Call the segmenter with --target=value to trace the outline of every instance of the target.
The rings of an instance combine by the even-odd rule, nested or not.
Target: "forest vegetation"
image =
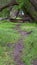
[[[37,0],[0,0],[0,65],[37,65]]]

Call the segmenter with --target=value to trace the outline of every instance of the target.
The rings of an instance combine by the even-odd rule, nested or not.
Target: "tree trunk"
[[[13,0],[11,2],[6,4],[7,5],[0,6],[0,11],[1,11],[6,8],[11,6],[18,5],[18,2],[17,4],[16,0],[13,1]],[[2,4],[1,3],[1,5],[2,5]]]
[[[37,0],[30,0],[31,4],[33,5],[37,12]]]
[[[34,5],[32,5],[30,0],[25,0],[24,5],[24,11],[35,21],[37,21],[37,12],[34,6],[36,5],[33,6]],[[36,6],[36,7],[37,7],[37,6]]]

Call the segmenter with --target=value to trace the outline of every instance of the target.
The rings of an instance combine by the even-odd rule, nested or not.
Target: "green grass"
[[[19,39],[20,38],[20,34],[13,28],[15,28],[17,23],[14,23],[6,21],[0,21],[0,65],[5,65],[10,63],[8,62],[12,63],[9,65],[13,65],[14,63],[12,59],[11,58],[8,53],[10,52],[10,50],[14,49],[12,48],[8,48],[7,45],[8,43],[12,44],[16,43]]]
[[[25,37],[24,42],[24,47],[26,48],[23,49],[24,55],[22,56],[23,62],[27,64],[28,65],[32,65],[31,62],[31,60],[37,58],[37,24],[33,23],[35,24],[30,23],[32,24],[28,23],[24,23],[26,24],[22,24],[20,27],[22,31],[23,30],[28,32],[32,30],[32,33],[29,35]]]
[[[14,44],[18,41],[21,36],[19,36],[21,35],[17,32],[18,31],[13,29],[17,26],[15,25],[19,23],[14,23],[10,22],[6,21],[8,22],[4,21],[0,21],[0,65],[7,65],[5,64],[9,65],[10,62],[10,65],[15,65],[14,61],[13,60],[13,55],[11,56],[8,54],[11,53],[14,48],[10,47],[12,48],[8,48],[7,45],[9,43]],[[28,31],[28,32],[32,30],[32,33],[24,38],[23,41],[24,39],[24,44],[23,42],[24,45],[22,58],[21,58],[24,63],[26,63],[26,65],[31,65],[31,60],[35,58],[37,58],[37,24],[33,23],[21,23],[20,28],[22,29],[20,30]]]
[[[14,41],[18,40],[19,36],[20,36],[17,31],[14,30],[15,27],[17,23],[5,22],[3,23],[1,23],[0,26],[0,43],[2,40],[3,44],[5,41],[6,43],[9,42],[16,42]]]
[[[3,20],[5,21],[0,21],[0,28],[4,28],[2,29],[7,28],[5,29],[10,28],[8,29],[12,28],[16,28],[15,27],[17,23],[13,23],[9,21],[7,21]]]
[[[36,23],[32,24],[34,23],[23,23],[22,25],[21,23],[21,27],[20,25],[21,30],[30,31],[36,29],[37,29],[36,26],[37,28],[37,24]]]

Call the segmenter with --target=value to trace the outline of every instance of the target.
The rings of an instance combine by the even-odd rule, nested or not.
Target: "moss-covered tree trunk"
[[[34,7],[37,12],[37,0],[30,0],[31,3]]]
[[[4,0],[3,3],[1,0],[0,3],[0,11],[1,11],[6,8],[12,6],[17,5],[19,4],[15,1],[17,0],[12,0],[9,2],[7,1],[4,5]],[[5,0],[5,1],[6,1],[7,0]]]
[[[35,7],[37,8],[37,6],[36,3],[33,7],[33,2],[34,2],[33,0],[32,4],[30,0],[24,0],[24,2],[23,7],[25,12],[35,21],[37,21],[37,10],[36,11]],[[35,6],[35,5],[36,5],[36,6]]]

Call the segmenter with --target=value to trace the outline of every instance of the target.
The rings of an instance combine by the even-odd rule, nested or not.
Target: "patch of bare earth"
[[[32,65],[37,65],[37,59],[33,59],[35,60],[32,60],[32,63],[31,61]]]
[[[15,30],[16,30],[23,36],[27,35],[32,33],[32,31],[26,32],[28,31],[24,31],[20,29],[21,24],[17,24],[15,28]]]
[[[27,35],[31,33],[33,31],[28,32],[24,31],[21,30],[20,27],[21,24],[17,24],[15,30],[17,30],[21,35],[21,40],[20,38],[16,44],[15,44],[13,53],[15,64],[16,65],[27,65],[22,61],[21,57],[22,57],[24,45],[23,44],[23,38]]]
[[[13,56],[13,58],[15,65],[27,65],[22,61],[21,57],[22,59],[24,45],[23,44],[23,38],[27,36],[29,33],[30,35],[32,31],[28,32],[24,31],[21,30],[20,27],[21,24],[17,24],[15,30],[19,31],[17,32],[20,33],[21,37],[18,41],[18,42],[13,45],[9,43],[7,45],[9,48],[14,47],[14,50],[10,52],[9,53],[12,58],[12,54]]]
[[[23,48],[24,48],[23,44],[23,40],[21,38],[15,45],[13,54],[15,63],[15,65],[24,65],[23,61],[21,59],[22,53],[23,55]]]

